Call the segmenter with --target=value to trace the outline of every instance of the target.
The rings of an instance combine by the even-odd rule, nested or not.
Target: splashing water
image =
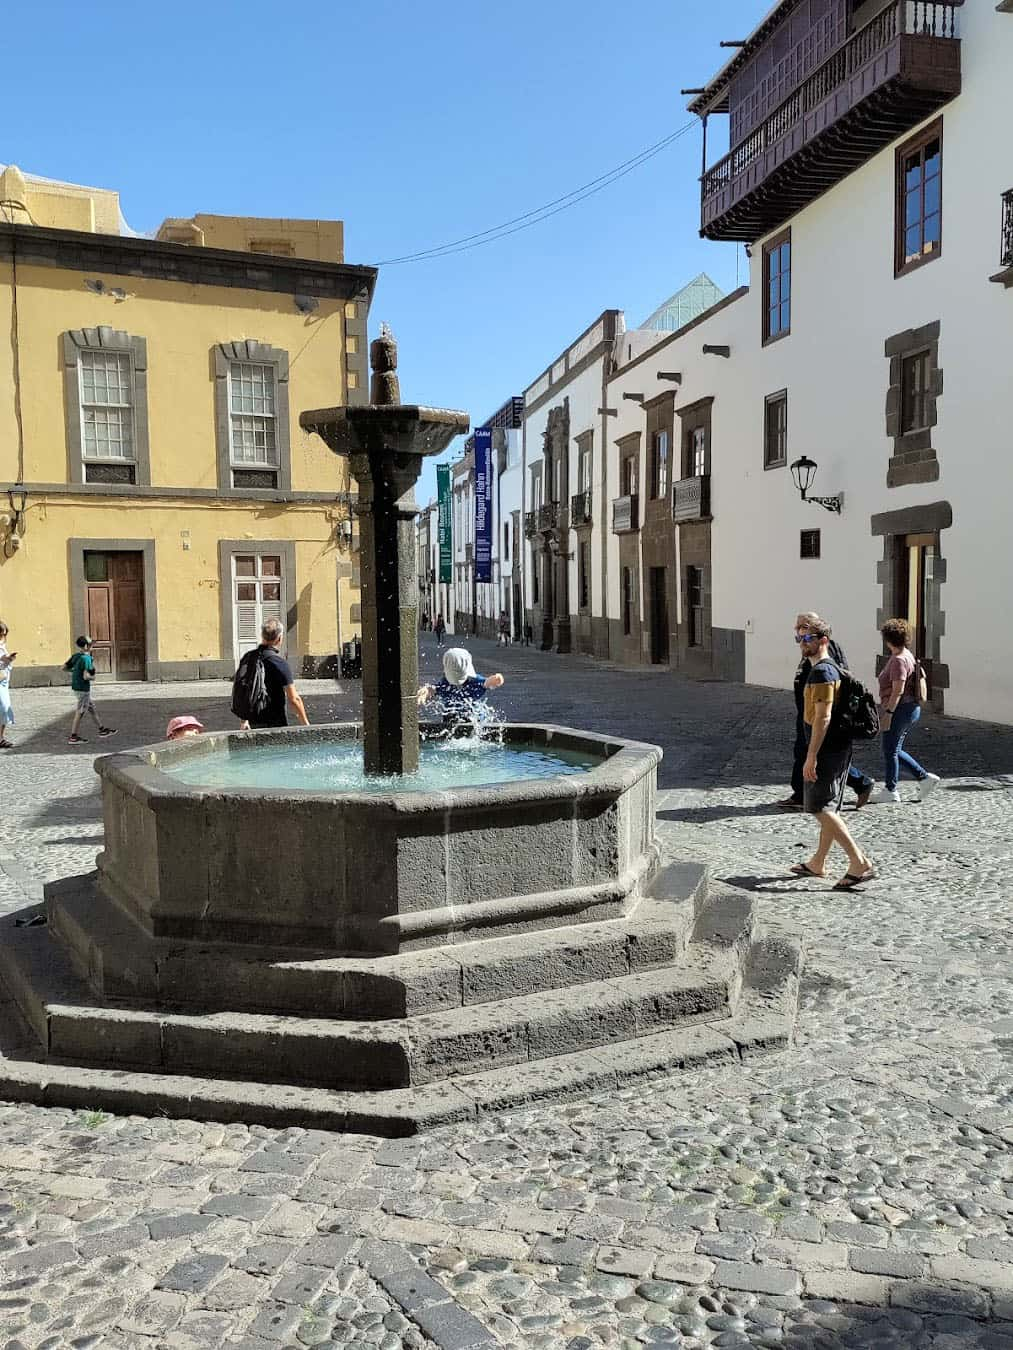
[[[242,743],[159,765],[160,769],[181,783],[212,789],[249,788],[298,790],[335,793],[348,792],[435,791],[581,774],[596,766],[601,759],[557,748],[520,743],[503,744],[501,738],[489,740],[484,727],[481,734],[459,736],[448,729],[421,744],[419,771],[404,777],[365,777],[363,770],[361,745],[354,741],[275,746]]]

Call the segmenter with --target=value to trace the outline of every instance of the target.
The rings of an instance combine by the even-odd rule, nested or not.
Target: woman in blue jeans
[[[874,792],[870,800],[874,803],[897,803],[901,801],[898,784],[901,765],[905,766],[919,783],[915,800],[924,801],[940,782],[939,777],[925,770],[921,764],[904,749],[905,738],[920,719],[921,708],[915,684],[917,663],[909,648],[911,633],[910,625],[903,619],[890,619],[882,626],[881,633],[891,655],[879,675],[881,725],[885,772],[885,784]]]

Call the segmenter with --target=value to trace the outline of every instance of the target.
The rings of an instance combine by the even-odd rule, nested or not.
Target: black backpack
[[[234,677],[232,694],[231,709],[234,715],[244,721],[259,717],[266,711],[269,701],[265,672],[265,663],[259,647],[244,654]]]
[[[828,738],[837,744],[858,740],[874,740],[880,733],[879,714],[875,699],[862,683],[847,670],[839,666],[829,658],[825,658],[826,664],[830,664],[840,675],[840,683],[837,696],[834,701]]]

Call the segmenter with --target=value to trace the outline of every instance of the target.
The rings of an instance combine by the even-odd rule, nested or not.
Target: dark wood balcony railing
[[[585,491],[572,496],[570,504],[571,525],[576,526],[592,524],[592,495],[590,491]]]
[[[1003,195],[1002,240],[1000,265],[1004,268],[1013,268],[1013,188]]]
[[[618,533],[631,531],[639,528],[639,517],[638,513],[639,501],[638,496],[634,494],[621,497],[613,500],[613,532]]]
[[[698,520],[710,517],[710,477],[708,473],[679,480],[674,484],[673,497],[673,520],[678,521]]]
[[[711,238],[752,242],[790,217],[906,131],[910,130],[960,91],[959,17],[963,0],[894,0],[813,72],[754,130],[702,176],[702,233]]]

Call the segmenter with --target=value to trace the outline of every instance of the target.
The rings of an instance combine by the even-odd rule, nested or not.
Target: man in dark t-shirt
[[[284,636],[284,629],[279,619],[267,619],[261,630],[261,643],[258,648],[263,664],[268,703],[264,712],[242,723],[241,729],[277,728],[288,725],[287,710],[291,706],[300,724],[309,725],[304,703],[295,687],[293,674],[287,661],[278,653]]]

